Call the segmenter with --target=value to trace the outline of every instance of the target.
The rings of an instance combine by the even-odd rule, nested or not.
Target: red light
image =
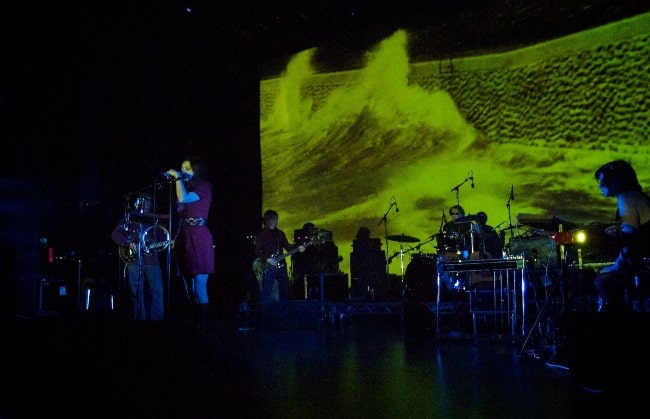
[[[553,240],[559,245],[568,245],[577,243],[581,244],[586,241],[586,235],[585,231],[581,230],[571,230],[564,232],[558,232],[551,235],[552,240]]]

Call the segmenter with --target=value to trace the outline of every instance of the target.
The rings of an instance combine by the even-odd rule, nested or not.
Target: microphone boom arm
[[[450,192],[458,192],[459,188],[466,183],[471,180],[471,176],[470,178],[469,176],[463,180],[461,183],[452,188]]]

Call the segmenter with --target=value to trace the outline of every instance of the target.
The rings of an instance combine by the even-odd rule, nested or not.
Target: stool
[[[92,290],[96,282],[92,279],[87,278],[83,280],[84,298],[84,308],[87,312],[90,308],[90,301]]]
[[[97,284],[95,280],[90,278],[84,279],[82,284],[83,294],[83,309],[88,312],[91,308],[91,302],[97,303],[97,298],[100,298],[100,303],[103,295],[101,292],[97,293]],[[109,301],[107,301],[108,305],[108,309],[112,311],[114,308],[114,303],[113,294],[111,291],[108,296]],[[101,308],[101,307],[93,307],[96,309]],[[98,305],[102,306],[102,304]]]

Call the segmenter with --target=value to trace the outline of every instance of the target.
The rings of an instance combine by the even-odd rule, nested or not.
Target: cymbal
[[[418,238],[402,234],[400,235],[391,235],[386,237],[386,239],[394,241],[403,242],[418,242],[421,240]]]

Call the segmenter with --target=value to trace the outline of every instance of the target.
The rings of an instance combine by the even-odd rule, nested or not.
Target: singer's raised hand
[[[174,178],[175,179],[182,177],[180,172],[174,169],[170,169],[164,173]]]

